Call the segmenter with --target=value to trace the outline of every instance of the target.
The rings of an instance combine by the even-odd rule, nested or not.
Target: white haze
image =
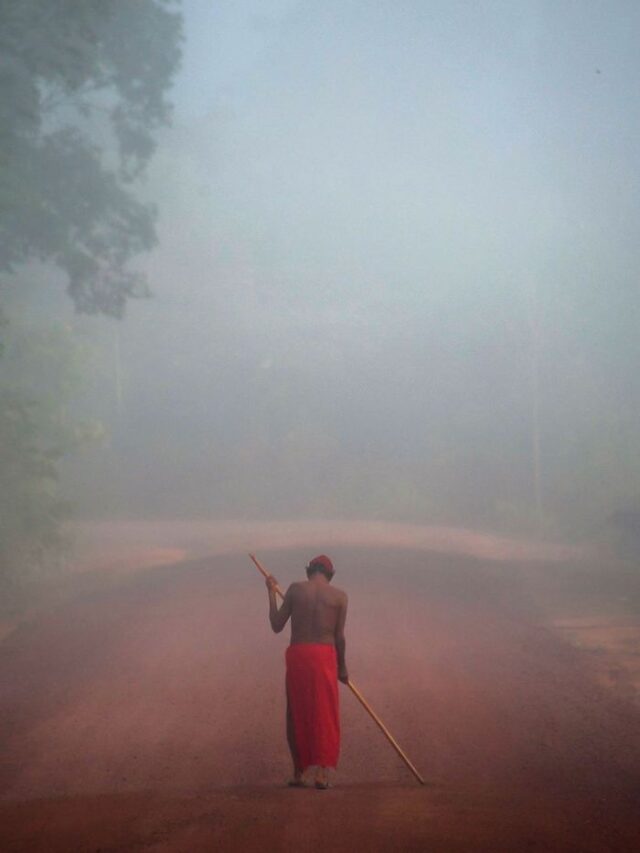
[[[631,430],[638,422],[640,391],[629,357],[638,355],[628,295],[638,282],[640,9],[634,2],[243,2],[186,1],[185,61],[174,91],[175,125],[162,135],[144,192],[159,205],[159,247],[143,261],[155,297],[130,306],[117,335],[121,364],[116,365],[114,322],[82,321],[85,334],[101,340],[103,369],[91,392],[112,435],[109,445],[74,464],[72,485],[91,511],[163,514],[376,516],[510,525],[533,514],[531,320],[539,324],[542,508],[548,520],[577,500],[584,518],[603,517],[637,488],[628,457],[609,441],[611,412],[624,401],[617,430]],[[607,333],[621,348],[603,357],[597,341]],[[602,490],[591,500],[590,484],[597,481]]]

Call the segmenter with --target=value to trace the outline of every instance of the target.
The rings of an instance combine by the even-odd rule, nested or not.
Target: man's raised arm
[[[345,593],[344,598],[340,606],[335,633],[335,644],[337,652],[338,666],[338,678],[343,683],[348,683],[349,678],[345,660],[346,648],[346,642],[344,632],[347,611],[348,599]]]
[[[283,602],[280,608],[278,608],[276,597],[276,591],[277,581],[272,575],[265,580],[269,595],[269,619],[272,630],[276,633],[280,633],[283,629],[291,614],[291,585],[286,591]]]

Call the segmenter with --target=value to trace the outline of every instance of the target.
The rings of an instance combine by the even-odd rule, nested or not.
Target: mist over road
[[[593,554],[593,545],[570,545],[507,537],[485,531],[453,527],[367,520],[358,521],[334,519],[294,519],[287,521],[225,520],[207,519],[185,520],[163,519],[151,520],[76,522],[67,527],[75,547],[70,569],[78,571],[101,567],[113,570],[119,565],[137,567],[213,555],[231,554],[277,548],[324,547],[327,542],[337,546],[386,547],[457,554],[500,561],[519,560],[536,560],[547,562],[584,559]]]

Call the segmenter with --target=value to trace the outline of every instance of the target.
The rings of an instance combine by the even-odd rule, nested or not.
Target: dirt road
[[[243,554],[217,556],[153,568],[85,586],[83,593],[33,617],[6,637],[0,648],[1,720],[0,814],[9,851],[149,850],[158,851],[237,850],[497,850],[632,851],[640,840],[640,710],[627,694],[603,686],[591,657],[548,626],[524,583],[535,567],[511,560],[492,561],[392,547],[363,548],[342,546],[330,549],[338,570],[336,581],[349,590],[348,651],[353,678],[431,784],[420,789],[347,690],[343,692],[343,751],[335,788],[327,792],[283,790],[289,767],[283,733],[285,636],[272,636],[266,620],[266,595],[259,576]],[[309,549],[261,552],[284,586],[299,577]]]

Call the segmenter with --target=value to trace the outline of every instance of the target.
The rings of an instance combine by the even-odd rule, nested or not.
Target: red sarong
[[[340,741],[339,706],[337,672],[337,656],[335,646],[330,644],[303,643],[289,646],[286,652],[286,685],[289,710],[292,718],[299,763],[302,770],[314,765],[335,768],[338,760]]]

